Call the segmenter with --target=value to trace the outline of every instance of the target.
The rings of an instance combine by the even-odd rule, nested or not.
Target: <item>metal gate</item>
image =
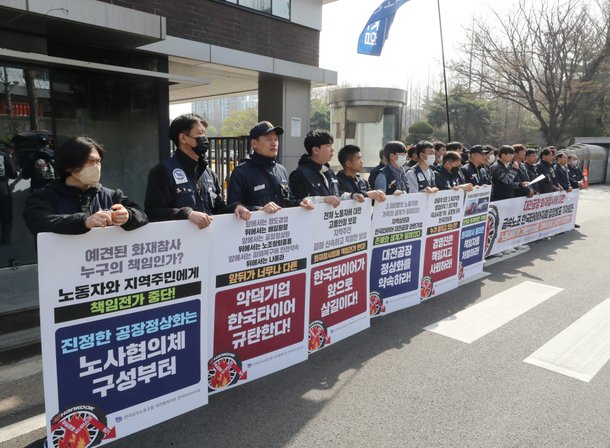
[[[249,136],[242,136],[240,137],[207,137],[210,143],[209,158],[209,166],[214,171],[218,178],[221,188],[222,197],[226,200],[227,194],[227,187],[229,178],[236,164],[245,157],[249,152]]]

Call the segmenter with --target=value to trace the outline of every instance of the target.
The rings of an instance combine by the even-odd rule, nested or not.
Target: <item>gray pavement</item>
[[[117,447],[299,447],[322,446],[353,447],[544,447],[610,448],[610,362],[588,383],[582,382],[523,362],[523,360],[610,295],[610,186],[597,186],[582,193],[577,221],[582,228],[531,245],[529,250],[485,267],[489,275],[416,307],[374,320],[370,329],[319,352],[304,363],[210,398],[209,405],[113,443]],[[526,280],[564,288],[560,293],[470,345],[422,329]],[[6,380],[9,370],[0,371],[0,428],[42,412],[41,377],[32,364],[13,379]],[[23,447],[44,435],[39,429],[0,445],[4,447]]]

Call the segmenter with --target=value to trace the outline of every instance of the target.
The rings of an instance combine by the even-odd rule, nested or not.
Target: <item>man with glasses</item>
[[[213,221],[212,215],[227,212],[227,207],[220,194],[221,190],[215,173],[208,167],[206,159],[209,145],[206,135],[208,123],[201,117],[195,114],[183,114],[174,119],[169,127],[169,136],[176,147],[174,155],[152,168],[149,174],[145,202],[145,209],[150,221],[161,221],[187,219],[201,229],[208,227]],[[250,219],[250,211],[242,205],[236,203],[233,207],[234,214],[239,218],[246,220]]]

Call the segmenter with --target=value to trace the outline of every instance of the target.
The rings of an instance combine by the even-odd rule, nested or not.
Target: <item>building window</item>
[[[235,4],[267,14],[287,19],[290,19],[290,0],[226,0],[227,2]]]

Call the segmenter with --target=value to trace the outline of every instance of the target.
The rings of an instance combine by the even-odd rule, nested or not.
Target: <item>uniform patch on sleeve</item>
[[[182,169],[178,168],[177,168],[173,170],[172,174],[176,184],[181,184],[189,182],[185,173]]]

